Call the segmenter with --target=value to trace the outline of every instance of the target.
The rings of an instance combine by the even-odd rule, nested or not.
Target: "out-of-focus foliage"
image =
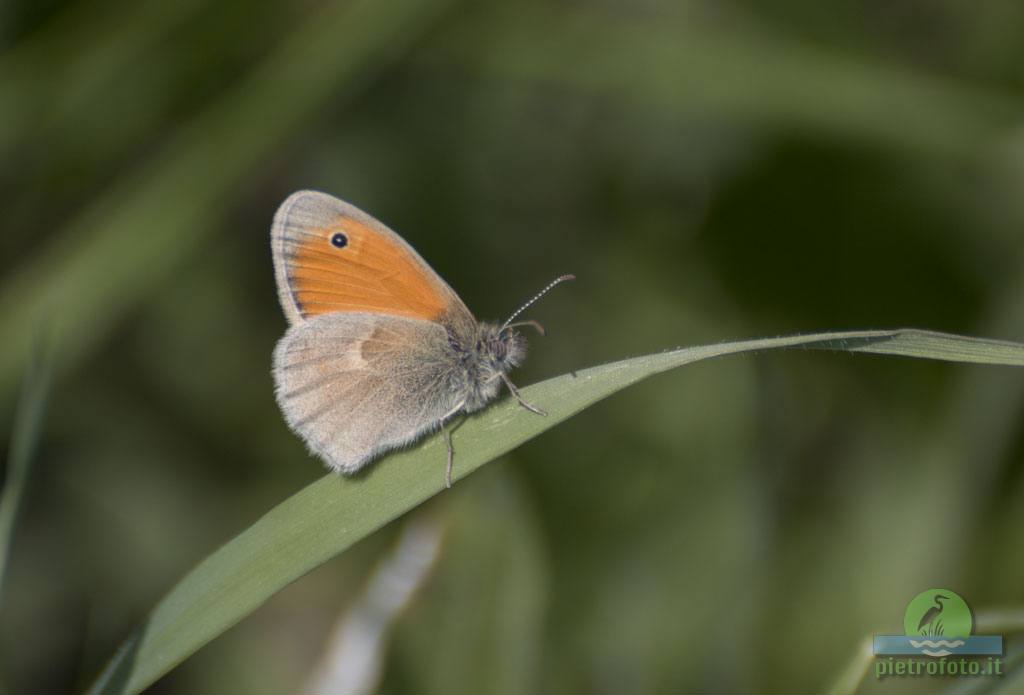
[[[8,2],[0,12],[0,191],[4,212],[0,248],[0,411],[9,430],[20,378],[38,327],[55,324],[60,372],[13,542],[0,616],[0,670],[9,692],[55,692],[82,687],[175,579],[269,508],[323,472],[280,420],[269,379],[270,351],[284,328],[269,267],[269,221],[277,204],[295,188],[320,188],[362,206],[402,233],[483,318],[504,316],[553,276],[574,271],[580,281],[547,297],[533,312],[550,330],[515,377],[519,384],[631,354],[751,335],[904,325],[1020,340],[1024,335],[1024,5],[1018,2],[539,2],[473,3],[454,0],[222,3],[103,0]],[[906,602],[924,588],[949,585],[976,607],[1024,604],[1023,377],[1009,368],[955,366],[889,358],[794,353],[698,364],[624,393],[552,431],[436,500],[451,522],[436,572],[395,627],[383,670],[383,692],[473,692],[492,677],[506,692],[799,692],[826,684],[842,671],[864,634],[899,627]],[[156,693],[289,692],[310,681],[326,637],[395,533],[387,528],[292,587],[159,682]],[[927,692],[934,683],[911,681],[876,686],[890,692]]]

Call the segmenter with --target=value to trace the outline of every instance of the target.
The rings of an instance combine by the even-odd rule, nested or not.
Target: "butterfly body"
[[[458,413],[478,411],[497,397],[503,382],[518,396],[506,374],[526,357],[526,339],[510,326],[477,322],[458,296],[397,234],[357,208],[324,193],[305,191],[291,195],[279,208],[272,230],[272,245],[280,300],[290,327],[273,352],[275,393],[287,423],[330,468],[351,474],[381,453],[410,443]]]
[[[450,344],[462,367],[453,387],[461,393],[465,411],[474,412],[483,408],[499,394],[502,377],[515,367],[519,366],[525,357],[527,348],[526,339],[519,332],[490,323],[481,323],[473,336],[450,336]]]

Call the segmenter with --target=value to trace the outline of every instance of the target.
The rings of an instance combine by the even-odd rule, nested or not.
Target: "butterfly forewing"
[[[326,194],[312,191],[302,191],[290,196],[279,209],[272,228],[272,243],[279,295],[290,324],[328,313],[370,313],[465,325],[473,322],[471,314],[455,293],[406,242],[380,222],[351,205]]]

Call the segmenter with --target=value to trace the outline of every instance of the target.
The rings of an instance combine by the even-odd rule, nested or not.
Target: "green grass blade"
[[[859,642],[853,656],[834,682],[824,691],[825,695],[853,695],[859,688],[868,672],[874,658],[873,649],[873,636],[869,635]]]
[[[824,691],[825,695],[854,695],[859,689],[868,673],[875,658],[873,652],[873,635],[867,635],[858,645],[851,659],[833,684]],[[1017,607],[983,609],[975,614],[976,634],[998,634],[1003,635],[1024,632],[1024,609]],[[967,683],[959,683],[957,687],[952,687],[945,692],[981,692],[986,684],[996,689],[1004,679],[984,679],[980,682],[970,678]],[[1004,657],[1011,656],[1007,652]]]
[[[138,692],[261,605],[277,591],[444,488],[445,445],[436,435],[412,449],[396,453],[370,466],[366,474],[351,479],[328,474],[275,507],[245,531],[195,567],[157,605],[133,637],[125,643],[91,691],[98,693]],[[655,374],[711,357],[793,347],[899,355],[940,360],[1024,366],[1024,344],[906,329],[889,331],[838,332],[727,343],[681,349],[616,362],[553,378],[524,389],[524,396],[548,411],[547,418],[530,413],[508,398],[467,421],[452,434],[457,457],[453,477],[459,479],[609,395]]]
[[[3,597],[3,586],[16,522],[24,491],[37,446],[45,413],[51,377],[49,353],[34,354],[25,376],[21,395],[15,416],[7,465],[6,479],[0,498],[0,597]]]

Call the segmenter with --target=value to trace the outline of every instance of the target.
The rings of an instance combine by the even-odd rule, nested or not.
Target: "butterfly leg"
[[[447,462],[445,474],[445,487],[449,490],[452,486],[452,475],[454,451],[452,443],[450,431],[442,426],[442,430],[445,440],[447,448]]]
[[[524,408],[539,415],[545,416],[548,414],[541,409],[531,404],[522,398],[521,394],[505,373],[501,372],[500,375],[505,384],[509,389],[511,393]]]
[[[447,448],[447,462],[445,476],[445,485],[449,490],[452,486],[452,482],[451,478],[453,466],[454,451],[451,438],[451,430],[445,427],[445,422],[463,409],[466,401],[462,401],[445,415],[441,420],[441,430],[444,437]]]

